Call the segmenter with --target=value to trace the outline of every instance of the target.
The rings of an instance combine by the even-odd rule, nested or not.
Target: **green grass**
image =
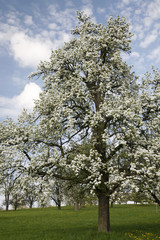
[[[146,239],[147,240],[155,240],[160,239],[160,209],[156,210],[155,206],[125,205],[118,205],[111,209],[110,213],[111,217],[111,233],[107,234],[97,232],[97,207],[87,207],[77,212],[75,212],[73,208],[65,207],[60,211],[55,208],[31,209],[12,211],[7,212],[3,211],[0,211],[0,240],[127,240],[131,239],[140,240]]]

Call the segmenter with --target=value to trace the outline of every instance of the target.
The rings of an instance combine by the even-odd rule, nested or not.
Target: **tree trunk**
[[[61,200],[58,199],[57,204],[57,206],[58,210],[61,210]]]
[[[31,202],[30,201],[29,208],[32,209],[33,203]]]
[[[152,197],[154,198],[156,204],[157,203],[160,207],[160,200],[156,195],[155,193],[150,192]]]
[[[5,203],[6,211],[10,210],[9,209],[9,193],[5,193]]]
[[[7,212],[9,209],[9,202],[8,198],[5,202],[6,210]]]
[[[111,208],[113,208],[113,204],[114,204],[112,200],[111,202]]]
[[[78,211],[79,209],[79,203],[77,202],[75,202],[75,211]]]
[[[103,193],[102,193],[98,195],[98,199],[99,203],[98,208],[98,231],[101,232],[110,232],[110,223],[109,206],[109,196],[107,196]]]

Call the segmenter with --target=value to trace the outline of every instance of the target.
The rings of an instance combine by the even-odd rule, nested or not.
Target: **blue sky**
[[[160,63],[160,0],[44,0],[0,0],[0,120],[6,119],[6,115],[15,119],[22,110],[25,107],[31,110],[33,106],[33,99],[37,99],[41,88],[41,84],[40,80],[34,81],[27,78],[28,75],[35,70],[40,60],[45,60],[49,59],[51,49],[55,49],[61,47],[65,41],[69,41],[71,37],[70,33],[70,29],[74,28],[76,24],[76,10],[84,11],[93,18],[94,22],[106,24],[106,20],[111,16],[125,16],[130,25],[130,29],[134,36],[132,39],[132,53],[123,57],[130,65],[134,65],[134,70],[137,75],[143,75],[147,70],[150,71],[152,65],[159,67]]]

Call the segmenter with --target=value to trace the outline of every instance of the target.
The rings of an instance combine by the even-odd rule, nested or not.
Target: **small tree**
[[[54,179],[50,180],[48,186],[49,196],[55,203],[59,211],[60,209],[61,211],[61,206],[63,199],[63,186],[64,184],[62,180],[55,180],[57,179],[53,180]]]
[[[37,188],[38,184],[35,179],[30,176],[29,176],[26,174],[22,179],[21,177],[21,181],[23,196],[24,200],[26,205],[30,207],[28,208],[32,208],[34,203],[37,201],[38,194],[37,192]]]
[[[11,193],[13,189],[14,185],[14,178],[13,180],[11,176],[7,176],[9,177],[6,177],[2,179],[1,180],[1,186],[2,192],[4,195],[4,200],[3,205],[5,205],[5,210],[7,211],[9,210],[10,200]]]
[[[86,184],[77,183],[75,184],[72,182],[68,182],[65,187],[64,189],[65,201],[67,203],[74,205],[75,209],[75,211],[77,211],[79,210],[79,206],[84,206],[86,202],[87,203],[91,202],[91,194]],[[92,201],[93,199],[93,194],[92,196]]]
[[[11,198],[10,203],[13,207],[15,211],[20,207],[24,207],[25,205],[25,201],[24,196],[20,193],[15,192],[13,191],[11,195]]]
[[[15,184],[19,175],[18,171],[16,171],[15,167],[15,163],[13,160],[13,156],[17,155],[16,154],[15,148],[11,146],[8,147],[4,145],[3,146],[2,150],[3,149],[0,154],[0,184],[2,191],[2,192],[4,195],[4,202],[6,211],[8,211],[9,210],[10,200],[11,195],[15,188]]]

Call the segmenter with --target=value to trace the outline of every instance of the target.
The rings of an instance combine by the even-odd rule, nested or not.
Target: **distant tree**
[[[11,196],[10,204],[12,205],[15,211],[19,208],[27,205],[25,205],[25,201],[24,197],[20,191],[19,193],[16,191],[12,191]]]
[[[4,196],[4,202],[6,211],[8,211],[10,203],[10,197],[12,193],[14,190],[16,182],[19,176],[19,172],[15,168],[15,163],[13,160],[13,156],[16,156],[17,151],[13,148],[15,147],[10,146],[9,148],[7,147],[1,151],[0,156],[0,187]],[[18,168],[18,165],[17,166]]]
[[[34,203],[37,201],[38,195],[37,190],[38,182],[36,182],[36,179],[35,179],[30,176],[25,175],[24,178],[21,178],[22,189],[23,195],[24,200],[26,205],[30,207],[28,208],[32,208]]]
[[[11,202],[15,207],[19,205],[19,198],[20,192],[26,195],[23,190],[21,186],[23,180],[25,184],[29,181],[23,179],[28,179],[28,174],[27,167],[28,163],[31,159],[28,153],[30,149],[34,150],[33,144],[28,141],[29,126],[29,120],[30,118],[25,110],[20,117],[16,124],[12,119],[7,119],[0,124],[0,174],[1,188],[4,188],[6,206],[6,210],[8,210],[8,207]],[[35,195],[32,191],[32,197]],[[12,194],[12,199],[10,198]],[[24,121],[25,118],[25,123]],[[24,200],[24,195],[23,198]]]
[[[43,208],[50,206],[50,198],[49,193],[47,188],[46,190],[46,186],[43,180],[39,178],[37,188],[36,192],[37,194],[37,199],[38,207]]]
[[[142,190],[137,189],[137,191],[133,190],[131,191],[128,197],[128,200],[133,201],[137,204],[137,203],[141,203],[142,204],[147,202],[147,203],[151,202],[146,194],[145,190],[142,189]]]
[[[61,206],[63,199],[64,196],[63,189],[64,184],[63,181],[58,179],[58,180],[55,179],[54,181],[53,179],[49,181],[48,189],[49,193],[49,197],[54,201],[59,211],[60,209],[61,211]]]
[[[140,192],[144,192],[149,198],[153,200],[160,205],[160,71],[154,68],[152,74],[147,73],[142,80],[140,96],[142,109],[141,113],[142,123],[139,129],[139,133],[141,136],[140,141],[138,141],[138,145],[137,150],[135,156],[136,163],[132,164],[131,169],[134,173],[134,181],[139,189]]]
[[[1,183],[0,181],[1,187],[1,191],[3,195],[4,193],[4,200],[3,205],[5,205],[5,210],[7,211],[9,210],[10,200],[11,193],[13,189],[14,185],[14,178],[13,180],[12,176],[7,176],[9,177],[5,177],[5,179],[3,178],[1,178]]]
[[[66,203],[70,203],[70,205],[74,205],[75,211],[78,211],[80,206],[85,205],[85,204],[88,199],[89,202],[89,194],[91,197],[89,190],[86,185],[79,183],[74,184],[73,182],[68,182],[68,184],[66,184],[64,192],[65,197],[65,201]]]

